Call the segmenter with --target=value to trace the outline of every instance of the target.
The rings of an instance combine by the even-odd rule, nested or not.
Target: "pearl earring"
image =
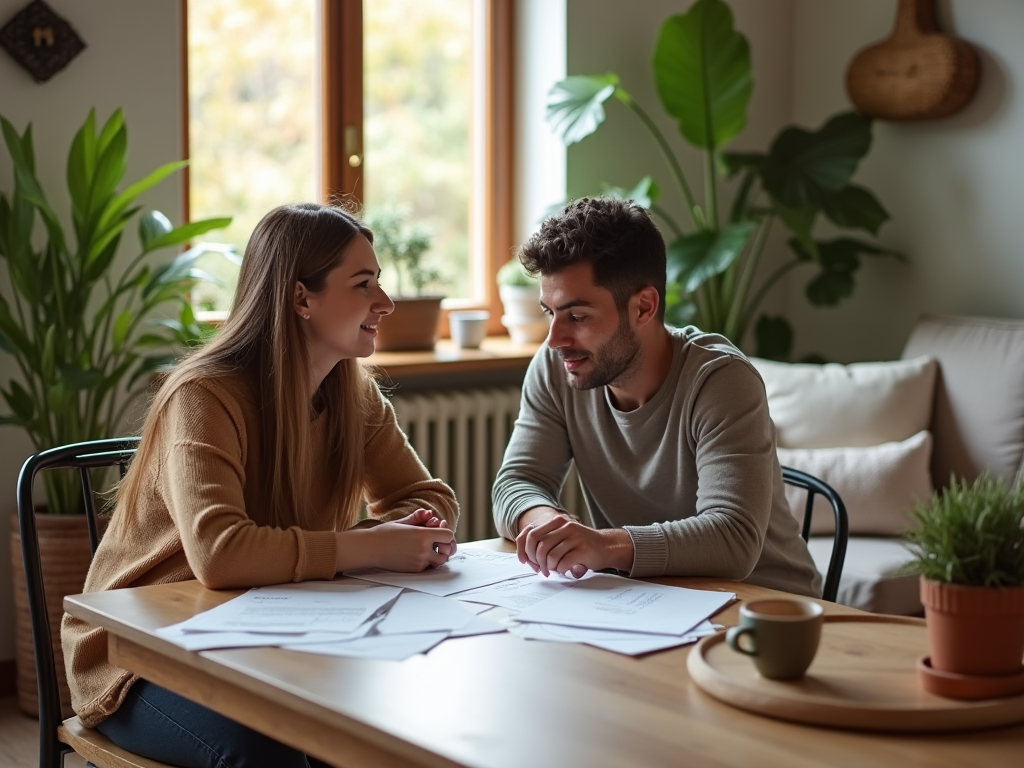
[[[307,313],[303,314],[302,313],[302,318],[308,320],[310,317],[311,316]]]

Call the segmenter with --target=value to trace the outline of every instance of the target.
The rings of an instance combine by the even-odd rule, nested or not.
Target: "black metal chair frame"
[[[804,513],[801,535],[805,542],[809,540],[815,496],[820,494],[831,504],[835,519],[835,528],[832,553],[824,580],[823,599],[835,602],[846,554],[849,531],[846,508],[839,494],[828,484],[816,477],[803,471],[783,466],[782,471],[784,482],[808,491]]]
[[[36,667],[40,726],[40,768],[61,768],[64,754],[73,750],[58,739],[58,728],[63,721],[56,667],[46,606],[34,512],[34,481],[39,471],[54,469],[78,469],[81,478],[91,551],[94,556],[99,543],[99,536],[91,475],[91,470],[118,465],[122,478],[138,446],[139,438],[116,438],[67,445],[43,451],[28,458],[21,469],[17,486],[17,504]]]

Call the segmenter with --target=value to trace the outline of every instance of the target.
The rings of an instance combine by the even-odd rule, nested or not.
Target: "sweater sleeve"
[[[566,415],[554,392],[553,372],[548,369],[546,351],[542,347],[531,361],[524,381],[520,411],[492,490],[493,516],[499,534],[508,539],[515,539],[518,531],[518,519],[525,511],[538,506],[550,506],[560,510],[559,492],[567,474],[572,454],[566,426]]]
[[[364,492],[369,517],[383,521],[400,519],[420,508],[431,509],[447,522],[452,530],[456,530],[459,514],[459,508],[453,490],[440,480],[433,478],[411,446],[398,424],[393,407],[374,384],[370,387],[365,448]]]
[[[773,479],[777,464],[774,436],[763,385],[757,373],[744,361],[732,358],[708,371],[695,385],[688,405],[687,436],[693,446],[698,480],[696,515],[647,526],[625,526],[634,543],[635,555],[631,576],[696,575],[739,580],[747,579],[757,563],[765,540],[771,512]]]
[[[335,573],[336,534],[330,531],[307,531],[295,526],[283,529],[257,524],[246,512],[243,489],[245,485],[245,424],[237,404],[225,393],[199,384],[186,384],[172,396],[163,415],[162,462],[158,483],[159,491],[179,533],[188,563],[195,576],[208,588],[238,588],[333,577]]]

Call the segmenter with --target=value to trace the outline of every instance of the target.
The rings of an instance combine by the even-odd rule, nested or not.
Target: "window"
[[[215,235],[241,250],[260,216],[277,203],[349,195],[369,209],[396,205],[435,233],[430,258],[445,277],[446,307],[480,306],[492,309],[492,331],[501,332],[494,272],[511,254],[511,2],[505,0],[205,0],[187,5],[187,30],[189,179],[188,208],[191,219],[220,214],[236,217],[231,229]],[[221,290],[202,287],[196,295],[202,309],[226,310],[237,273],[219,259],[204,265],[226,284]]]

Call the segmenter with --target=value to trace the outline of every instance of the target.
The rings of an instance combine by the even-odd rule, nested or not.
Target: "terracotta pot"
[[[931,654],[931,666],[940,671],[965,675],[996,676],[1020,674],[1024,658],[1024,587],[998,588],[974,587],[934,582],[921,578],[920,593],[925,610]]]
[[[375,351],[409,351],[432,350],[438,339],[442,296],[410,298],[393,298],[396,307],[391,314],[381,318],[378,325],[378,334],[375,341]]]
[[[91,560],[86,515],[54,515],[37,512],[36,521],[47,608],[64,717],[71,717],[70,694],[63,674],[64,664],[60,638],[60,624],[64,613],[62,603],[65,595],[81,593]],[[38,716],[38,705],[35,660],[18,521],[17,515],[11,515],[11,553],[15,614],[15,640],[18,704],[22,711],[33,716]]]

